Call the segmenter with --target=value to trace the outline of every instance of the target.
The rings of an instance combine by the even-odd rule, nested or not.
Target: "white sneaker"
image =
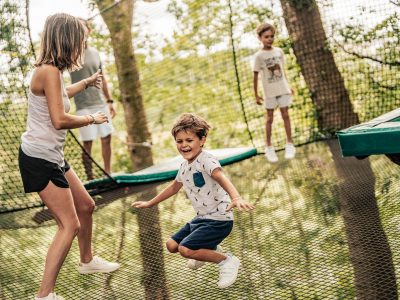
[[[295,156],[296,150],[293,144],[291,143],[287,143],[285,146],[285,159],[293,159]]]
[[[82,274],[90,274],[98,272],[101,273],[107,273],[112,272],[118,269],[121,266],[117,263],[111,262],[109,262],[97,256],[93,256],[93,260],[88,263],[83,263],[81,262],[78,267],[78,272]]]
[[[273,146],[267,146],[265,150],[265,155],[268,161],[274,163],[278,161],[278,158],[276,154],[275,150]]]
[[[50,293],[45,297],[40,298],[35,296],[35,300],[64,300],[64,298],[60,296],[57,296],[56,293]]]
[[[227,254],[229,259],[224,265],[220,266],[220,275],[218,285],[219,288],[226,288],[230,286],[235,282],[237,278],[240,265],[240,263],[239,259],[231,254]]]
[[[199,269],[200,268],[205,265],[206,262],[205,261],[201,261],[193,259],[189,259],[187,263],[187,267],[193,270]],[[217,247],[215,251],[220,252],[218,253],[223,253],[223,248],[219,245],[217,245]]]

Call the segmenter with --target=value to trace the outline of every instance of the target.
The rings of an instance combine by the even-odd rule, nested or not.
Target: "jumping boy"
[[[138,208],[149,208],[165,200],[174,195],[183,187],[196,212],[197,216],[184,226],[167,241],[166,246],[169,252],[174,253],[178,252],[184,257],[189,259],[188,267],[192,269],[198,269],[207,262],[218,264],[220,271],[220,276],[218,284],[218,288],[227,288],[235,282],[238,274],[240,263],[238,258],[229,253],[223,254],[219,245],[231,232],[233,225],[233,217],[232,208],[237,207],[239,211],[245,210],[249,211],[255,207],[243,200],[231,182],[224,174],[220,164],[216,158],[202,149],[210,127],[205,120],[194,114],[184,112],[178,119],[174,125],[171,132],[176,142],[177,149],[185,160],[181,165],[175,180],[159,194],[149,201],[142,201],[134,202],[132,206]]]

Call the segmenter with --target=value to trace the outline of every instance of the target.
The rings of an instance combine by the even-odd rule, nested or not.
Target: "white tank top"
[[[29,156],[46,160],[57,164],[62,167],[64,166],[64,154],[63,149],[67,133],[67,129],[56,130],[51,121],[47,100],[46,96],[38,96],[33,94],[29,87],[28,98],[28,105],[27,128],[26,132],[22,134],[21,139],[22,141],[21,148],[24,153]],[[64,102],[65,112],[69,112],[70,108],[70,102],[60,73],[62,92],[62,97]]]

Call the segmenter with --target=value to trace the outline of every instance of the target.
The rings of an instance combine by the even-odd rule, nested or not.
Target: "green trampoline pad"
[[[111,178],[117,182],[119,186],[128,186],[143,183],[147,183],[167,180],[175,178],[181,163],[183,162],[183,158],[180,155],[159,164],[152,166],[131,174],[114,174]],[[257,154],[257,149],[250,147],[242,147],[240,148],[229,148],[206,150],[208,152],[217,157],[222,166],[230,164],[253,156]],[[91,189],[97,186],[105,184],[112,180],[109,178],[101,178],[103,179],[98,179],[85,183],[86,189]]]
[[[370,121],[359,124],[337,132],[338,137],[343,156],[354,156],[361,157],[376,154],[389,154],[400,153],[400,109],[396,109]]]

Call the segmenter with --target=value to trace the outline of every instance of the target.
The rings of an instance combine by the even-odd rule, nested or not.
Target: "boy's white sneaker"
[[[60,296],[57,296],[56,293],[49,293],[46,297],[42,297],[40,298],[35,296],[35,300],[64,300],[64,298]]]
[[[189,259],[187,263],[187,267],[193,270],[199,269],[200,268],[205,265],[206,262],[205,261],[201,261],[193,259]],[[219,245],[217,245],[217,247],[215,251],[220,252],[218,253],[223,253],[223,248]]]
[[[93,256],[93,260],[88,263],[83,263],[81,262],[78,267],[78,272],[82,274],[90,274],[98,272],[101,273],[107,273],[112,272],[118,269],[121,266],[117,263],[111,262],[109,262],[97,256]]]
[[[278,161],[278,158],[276,154],[275,150],[273,146],[267,146],[265,150],[265,155],[268,161],[272,163],[274,163]]]
[[[293,159],[295,156],[296,150],[293,144],[291,143],[287,143],[285,146],[285,159]]]
[[[221,266],[220,267],[220,275],[218,285],[219,288],[226,288],[230,286],[235,282],[237,278],[240,265],[240,260],[236,257],[231,254],[228,254],[228,261],[227,261]]]

